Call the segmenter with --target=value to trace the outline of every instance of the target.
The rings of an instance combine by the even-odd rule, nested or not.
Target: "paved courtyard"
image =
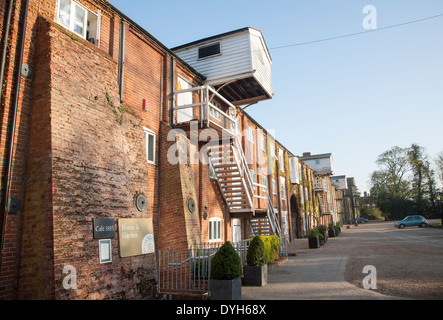
[[[339,237],[329,238],[327,244],[317,249],[308,249],[308,239],[298,239],[292,242],[290,251],[295,252],[295,256],[288,257],[288,261],[269,271],[268,276],[268,284],[262,288],[242,286],[242,299],[278,300],[307,299],[373,300],[400,299],[443,299],[443,229],[413,227],[400,230],[393,227],[393,222],[375,222],[343,229],[342,233]],[[363,273],[363,268],[368,265],[374,266],[376,271],[376,289],[363,289],[363,279],[370,273]]]

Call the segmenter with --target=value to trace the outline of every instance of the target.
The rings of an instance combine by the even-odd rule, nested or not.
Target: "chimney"
[[[307,157],[311,156],[311,153],[309,152],[304,152],[303,155],[303,157]]]

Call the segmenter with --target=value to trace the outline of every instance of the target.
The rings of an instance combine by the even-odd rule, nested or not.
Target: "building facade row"
[[[274,234],[291,239],[304,237],[313,226],[341,220],[330,174],[321,173],[287,149],[245,111],[245,107],[272,98],[271,58],[261,31],[250,28],[244,28],[170,49],[108,2],[100,0],[9,0],[1,3],[2,66],[0,164],[2,169],[0,299],[150,299],[157,293],[157,249],[186,248],[195,244],[243,240],[258,234]]]

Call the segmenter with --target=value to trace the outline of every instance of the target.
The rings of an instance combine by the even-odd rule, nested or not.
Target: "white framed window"
[[[275,179],[272,179],[272,184],[273,194],[276,195],[277,195],[277,183]]]
[[[287,211],[282,211],[282,228],[284,235],[287,235],[288,233],[288,226]]]
[[[282,199],[286,199],[285,194],[285,179],[284,177],[280,177],[280,191],[281,197]]]
[[[56,21],[67,29],[96,45],[97,45],[100,37],[100,25],[101,15],[99,10],[97,14],[90,11],[80,4],[72,0],[58,0],[56,10]]]
[[[266,141],[264,135],[260,135],[260,143],[261,149],[262,151],[266,151]]]
[[[238,134],[242,133],[240,131],[240,119],[238,116],[236,119],[236,128],[237,134]]]
[[[250,169],[249,171],[250,173],[250,177],[253,183],[253,187],[254,191],[256,188],[256,184],[255,186],[256,180],[256,175],[255,171]]]
[[[222,241],[222,219],[218,218],[210,218],[209,221],[209,241],[211,242]]]
[[[284,171],[284,158],[283,151],[284,150],[280,149],[278,151],[279,156],[279,160],[280,170],[283,171]]]
[[[144,136],[146,152],[147,162],[151,164],[155,164],[155,153],[156,135],[153,131],[149,129],[144,127]]]
[[[216,109],[209,106],[209,112],[210,116],[211,116],[219,121],[221,121],[221,113],[217,110]],[[216,107],[221,110],[221,105],[218,101],[214,100],[211,103]]]
[[[254,143],[254,128],[253,128],[249,126],[248,127],[247,136],[249,141],[253,143]]]
[[[270,153],[273,158],[277,158],[276,155],[275,149],[275,145],[271,140],[270,147]]]
[[[267,179],[266,175],[262,175],[262,185],[266,186],[267,189]]]

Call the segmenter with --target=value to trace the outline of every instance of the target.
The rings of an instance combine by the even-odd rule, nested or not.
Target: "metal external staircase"
[[[215,173],[218,184],[231,214],[249,214],[253,217],[250,222],[251,230],[254,235],[261,235],[270,234],[281,235],[281,231],[277,216],[273,207],[271,198],[266,190],[267,212],[266,216],[258,218],[254,216],[256,212],[254,199],[261,197],[254,194],[254,186],[257,185],[251,178],[249,168],[238,138],[235,134],[231,140],[210,148],[209,155],[209,160]]]
[[[241,148],[234,141],[230,141],[221,144],[221,145],[210,148],[209,158],[213,168],[221,191],[229,209],[230,213],[250,213],[254,214],[254,203],[253,182],[250,176],[248,167]]]

